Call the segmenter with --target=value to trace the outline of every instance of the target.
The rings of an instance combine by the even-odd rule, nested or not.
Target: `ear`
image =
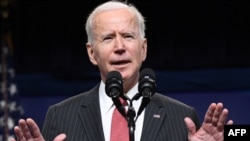
[[[147,39],[145,38],[142,45],[142,60],[145,61],[147,56]]]
[[[90,43],[86,43],[86,47],[89,59],[93,65],[97,65],[97,63],[95,59],[95,54],[93,48],[93,47]]]

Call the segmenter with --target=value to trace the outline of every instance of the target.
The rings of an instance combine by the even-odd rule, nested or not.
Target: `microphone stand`
[[[135,125],[135,120],[134,119],[136,114],[132,104],[132,100],[130,100],[130,103],[128,108],[127,117],[128,121],[127,119],[128,123],[129,131],[129,137],[130,141],[134,141],[134,137]]]
[[[134,138],[135,124],[135,119],[136,113],[133,106],[133,100],[138,100],[141,96],[138,92],[131,100],[129,97],[125,96],[122,98],[126,98],[124,99],[129,100],[129,105],[127,115],[127,119],[129,130],[129,139],[130,141],[134,141],[135,136]]]
[[[128,110],[126,114],[124,107],[121,105],[120,100],[118,103],[118,98],[113,98],[113,101],[117,107],[119,107],[118,109],[123,116],[124,114],[124,117],[126,117],[128,123],[129,131],[129,141],[134,141],[135,137],[134,136],[135,127],[135,123],[137,119],[142,112],[148,104],[149,103],[151,98],[150,97],[146,97],[143,95],[142,103],[141,104],[139,108],[139,110],[137,114],[137,118],[136,115],[136,113],[133,106],[133,100],[138,100],[142,95],[139,93],[138,93],[131,99],[128,97],[124,95],[123,94],[122,98],[129,101],[128,108]]]

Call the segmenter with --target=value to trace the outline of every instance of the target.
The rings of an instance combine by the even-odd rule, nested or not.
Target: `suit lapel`
[[[157,136],[161,126],[163,124],[163,120],[165,117],[165,113],[164,108],[162,108],[161,102],[156,99],[152,99],[150,103],[148,105],[145,110],[145,113],[143,127],[142,133],[141,140],[149,140],[147,141],[155,140]]]
[[[97,141],[104,140],[104,135],[103,131],[101,118],[100,111],[99,100],[98,91],[99,85],[93,89],[83,98],[81,107],[79,112],[80,118],[82,122],[83,128],[84,128],[89,140],[93,141]]]
[[[88,138],[88,140],[95,141],[99,141],[104,140],[104,136],[101,118],[101,115],[99,103],[99,98],[98,91],[99,85],[86,94],[82,100],[81,109],[80,107],[79,113],[80,119],[83,126],[84,131],[85,131]],[[156,95],[152,97],[152,98],[145,110],[144,120],[142,133],[141,138],[141,140],[147,140],[152,141],[150,140],[155,140],[163,122],[166,112],[163,107],[163,103],[162,105],[161,100],[159,97],[158,99]]]

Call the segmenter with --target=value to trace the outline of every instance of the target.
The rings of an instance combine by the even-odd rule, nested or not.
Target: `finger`
[[[21,139],[20,137],[21,141],[25,139],[26,137],[27,140],[31,138],[32,137],[30,131],[30,130],[25,120],[24,119],[20,119],[19,122],[20,135]]]
[[[204,117],[204,122],[207,123],[211,123],[212,121],[212,117],[214,112],[216,108],[216,104],[215,103],[211,103],[207,110],[207,111]]]
[[[226,123],[227,118],[228,114],[228,110],[227,109],[223,109],[223,110],[220,116],[219,120],[217,124],[217,128],[219,131],[223,131],[225,123]]]
[[[189,136],[195,134],[196,132],[196,127],[193,121],[188,117],[187,117],[185,118],[184,119],[184,120],[186,124],[188,131]]]
[[[11,138],[10,141],[17,141],[13,138]]]
[[[218,103],[216,106],[215,110],[212,117],[212,123],[214,126],[218,126],[217,125],[220,119],[221,121],[222,123],[223,121],[223,120],[226,116],[227,118],[227,115],[224,115],[227,113],[222,113],[223,108],[223,104],[222,103]],[[226,122],[224,120],[224,123],[223,124]]]
[[[30,118],[29,117],[26,121],[27,124],[30,130],[30,132],[33,138],[42,137],[42,135],[38,126],[34,120]]]
[[[227,125],[233,125],[233,120],[229,120],[227,123]]]
[[[66,139],[66,134],[59,134],[58,137],[57,135],[53,141],[62,141]]]
[[[25,141],[25,139],[19,126],[15,126],[14,129],[15,135],[17,139],[17,141]]]

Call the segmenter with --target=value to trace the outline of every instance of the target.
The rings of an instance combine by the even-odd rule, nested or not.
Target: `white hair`
[[[85,29],[87,34],[88,42],[93,43],[94,37],[93,29],[94,27],[93,22],[94,16],[102,12],[110,10],[123,9],[127,9],[136,16],[137,22],[138,20],[139,34],[141,38],[144,38],[145,36],[145,20],[141,13],[139,11],[134,5],[123,2],[112,0],[113,1],[109,1],[102,4],[97,7],[92,11],[87,19],[85,26]]]

